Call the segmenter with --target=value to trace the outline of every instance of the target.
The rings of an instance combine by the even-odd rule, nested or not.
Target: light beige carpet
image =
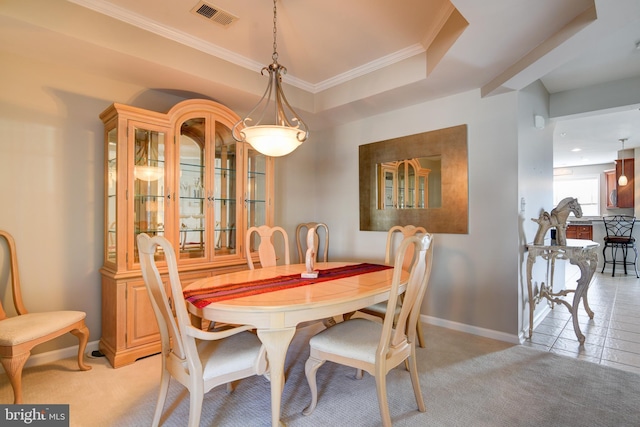
[[[421,381],[427,407],[427,413],[417,412],[408,375],[404,369],[395,369],[388,375],[388,392],[393,426],[536,426],[640,426],[640,375],[532,349],[425,325],[428,348],[418,350]],[[104,359],[89,359],[94,369],[80,373],[72,358],[24,371],[24,400],[29,403],[70,403],[70,426],[149,426],[154,410],[159,379],[160,358],[153,356],[124,367],[113,370]],[[306,340],[321,326],[313,325],[300,330],[294,339],[287,360],[287,381],[283,396],[282,419],[289,426],[378,426],[380,422],[374,379],[366,374],[363,380],[354,380],[354,370],[328,363],[317,372],[320,391],[318,407],[311,416],[300,414],[308,403],[309,395],[303,368],[308,353]],[[245,427],[270,425],[270,401],[269,382],[262,376],[241,381],[233,393],[227,394],[223,386],[205,395],[201,426],[234,426]],[[177,382],[172,381],[163,419],[163,426],[184,426],[188,416],[188,394]],[[5,375],[0,377],[0,403],[10,403],[13,397]]]

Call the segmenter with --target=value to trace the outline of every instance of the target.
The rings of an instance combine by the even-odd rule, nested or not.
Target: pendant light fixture
[[[268,156],[275,157],[287,155],[308,138],[308,129],[305,123],[296,114],[285,97],[282,87],[282,75],[287,73],[287,69],[278,63],[277,42],[276,43],[277,29],[276,24],[277,18],[276,0],[273,0],[273,52],[272,57],[273,63],[262,68],[261,74],[268,73],[269,77],[269,82],[263,96],[255,107],[251,110],[247,116],[236,123],[233,128],[232,133],[234,139],[240,142],[247,142],[257,151]]]
[[[624,169],[624,143],[627,139],[628,138],[624,138],[619,140],[622,144],[622,163],[621,174],[619,178],[618,179],[618,185],[621,186],[625,186],[628,184],[628,180],[625,174]]]

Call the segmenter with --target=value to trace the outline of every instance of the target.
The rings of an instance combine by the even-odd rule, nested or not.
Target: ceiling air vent
[[[210,21],[212,21],[226,27],[239,19],[230,13],[220,9],[216,6],[200,1],[191,11],[191,12],[204,18]]]

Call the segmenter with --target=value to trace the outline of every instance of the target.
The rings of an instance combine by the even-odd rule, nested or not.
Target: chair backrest
[[[160,330],[162,352],[165,356],[175,356],[182,362],[187,362],[190,373],[197,376],[202,373],[202,369],[194,338],[185,333],[186,327],[191,327],[189,315],[186,306],[178,273],[175,252],[169,241],[160,235],[152,238],[146,234],[142,233],[137,236],[137,240],[142,274]],[[163,253],[168,267],[170,297],[160,275],[155,260],[156,253],[159,247]]]
[[[387,308],[387,313],[393,313],[398,303],[402,306],[397,316],[385,316],[380,344],[379,343],[377,355],[387,355],[389,351],[398,352],[405,351],[409,343],[416,343],[416,328],[420,313],[421,306],[427,287],[432,269],[433,249],[433,234],[424,233],[408,237],[403,240],[398,249],[394,264],[394,270]],[[399,295],[399,287],[401,283],[402,271],[410,271],[404,294]],[[403,266],[406,257],[411,257],[413,261],[406,270]]]
[[[385,257],[385,264],[389,264],[394,261],[398,252],[397,250],[402,241],[407,237],[413,236],[419,233],[426,233],[426,229],[424,227],[411,225],[401,226],[397,225],[390,228],[387,234],[386,250]],[[412,262],[413,254],[413,248],[409,247],[410,251],[404,259],[404,267],[406,271]]]
[[[255,269],[251,256],[252,248],[256,246],[251,244],[255,234],[259,238],[258,245],[258,253],[261,266],[265,267],[277,265],[277,261],[276,248],[274,244],[274,238],[277,233],[281,233],[284,247],[284,256],[283,263],[287,265],[290,264],[290,259],[288,235],[282,227],[276,226],[272,227],[264,225],[249,228],[246,235],[245,249],[247,261],[249,269]]]
[[[604,216],[603,219],[607,236],[609,238],[632,238],[632,232],[635,221],[635,217],[628,215],[614,215],[612,216]]]
[[[307,248],[307,238],[308,230],[313,228],[315,230],[314,237],[314,248],[316,256],[315,261],[318,261],[319,249],[322,249],[323,255],[321,261],[324,262],[328,261],[329,233],[328,227],[325,223],[310,222],[299,224],[296,229],[296,240],[299,262],[302,263],[305,261],[305,256]],[[324,234],[324,243],[320,246],[321,238],[320,232]],[[324,231],[318,231],[323,229]]]
[[[10,268],[11,284],[11,289],[14,306],[18,315],[23,315],[28,313],[23,303],[22,297],[16,249],[15,242],[12,236],[7,231],[0,230],[0,236],[5,239],[7,245],[8,255],[8,260]],[[0,299],[0,320],[4,319],[8,317],[4,309]]]

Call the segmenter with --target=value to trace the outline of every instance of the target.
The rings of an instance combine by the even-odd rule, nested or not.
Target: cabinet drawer
[[[577,239],[592,240],[592,236],[593,236],[592,232],[593,228],[592,225],[568,225],[567,228],[566,237],[570,239]]]

